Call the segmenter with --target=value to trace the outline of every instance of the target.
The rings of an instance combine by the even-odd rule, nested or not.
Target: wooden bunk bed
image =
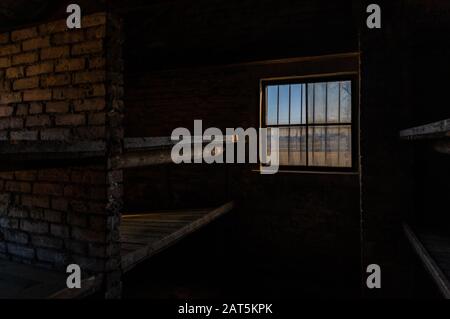
[[[234,205],[232,200],[218,207],[191,210],[158,212],[137,214],[122,214],[121,233],[120,241],[122,258],[122,272],[128,272],[141,262],[151,257],[157,253],[171,246],[183,238],[205,226],[233,209]],[[85,164],[90,165],[97,161],[101,162],[107,154],[107,148],[105,142],[74,142],[42,141],[18,142],[0,141],[0,170],[36,169],[74,165],[81,166]],[[23,296],[34,298],[53,298],[57,299],[78,298],[93,294],[101,288],[103,276],[99,275],[84,278],[82,282],[83,289],[70,290],[64,287],[66,278],[65,274],[41,270],[32,266],[21,266],[28,268],[23,272],[32,274],[33,278],[29,278],[27,289],[21,288],[20,284],[16,287]],[[123,169],[172,163],[171,154],[171,148],[176,142],[167,137],[124,138],[124,151],[122,155],[112,159],[111,164],[114,169]],[[224,144],[236,142],[235,136],[228,136],[223,139]],[[193,143],[205,144],[206,142],[193,139]],[[46,278],[47,285],[35,278]],[[4,270],[3,275],[10,278],[14,273],[7,274]],[[7,269],[16,267],[21,264],[14,263]],[[225,152],[225,147],[219,148],[217,152]],[[192,159],[203,155],[193,153]],[[25,282],[21,279],[17,282]],[[42,293],[37,293],[41,289]]]
[[[450,299],[450,232],[443,232],[435,228],[425,228],[419,225],[415,227],[408,222],[404,222],[403,227],[405,235],[415,253],[445,299]],[[444,154],[450,154],[450,119],[440,121],[407,129],[400,131],[400,138],[409,141],[414,141],[432,150]]]

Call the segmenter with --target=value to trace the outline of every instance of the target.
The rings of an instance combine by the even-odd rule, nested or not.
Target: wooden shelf
[[[232,210],[235,203],[231,201],[219,207],[212,209],[173,211],[147,213],[132,215],[122,214],[121,230],[122,269],[125,272],[129,271],[141,262],[151,257],[161,251],[171,246],[181,239],[190,234],[207,225],[219,217]]]
[[[400,131],[400,138],[408,140],[431,139],[435,139],[450,138],[450,119],[444,120],[428,124],[407,129]]]
[[[416,234],[409,225],[403,223],[404,232],[414,251],[421,261],[425,268],[432,278],[438,287],[444,298],[450,299],[450,284],[449,280],[450,276],[450,237],[428,233],[420,233]]]
[[[71,143],[54,141],[37,141],[15,142],[0,141],[0,170],[5,171],[9,171],[19,169],[32,169],[58,166],[92,164],[96,159],[101,161],[106,155],[106,144],[100,141],[82,142],[75,142]],[[172,163],[171,154],[171,149],[177,142],[171,141],[170,137],[142,137],[138,138],[124,138],[124,154],[112,159],[112,164],[113,168],[126,168],[166,164]],[[233,137],[226,137],[223,143],[234,143]],[[193,139],[194,143],[204,144],[209,142]],[[192,159],[199,158],[203,155],[194,153]]]

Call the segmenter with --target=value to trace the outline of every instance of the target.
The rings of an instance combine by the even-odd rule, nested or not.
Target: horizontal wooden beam
[[[425,139],[448,138],[450,137],[450,119],[446,119],[444,120],[428,124],[407,129],[400,131],[400,138],[408,140]]]
[[[95,159],[100,159],[105,158],[107,151],[106,143],[101,141],[81,142],[38,141],[14,142],[0,141],[0,170],[33,169],[66,165],[81,165],[93,163]],[[137,138],[124,138],[124,154],[118,157],[112,158],[112,166],[116,169],[167,164],[172,163],[171,152],[172,146],[180,142],[172,141],[170,137],[141,137]],[[181,142],[191,145],[191,143],[198,144],[204,144],[209,143],[209,137],[193,137]],[[235,136],[226,136],[222,139],[216,139],[215,141],[225,143],[235,143],[237,140]],[[202,158],[202,152],[196,152],[192,151],[192,160]],[[223,150],[218,149],[217,152],[222,152]]]

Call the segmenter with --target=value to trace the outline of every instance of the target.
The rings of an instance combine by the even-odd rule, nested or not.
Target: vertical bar
[[[325,122],[327,125],[328,107],[328,83],[330,82],[326,82],[325,101]],[[328,126],[325,126],[325,147],[325,152],[324,156],[325,166],[329,166],[327,164],[327,146]]]
[[[340,118],[341,112],[340,114],[341,104],[341,81],[339,81],[338,96],[338,123],[340,124]],[[338,131],[338,166],[341,166],[340,157],[340,147],[341,133],[340,128],[341,130],[341,126],[339,124]]]
[[[300,162],[302,159],[302,147],[301,143],[302,139],[302,128],[304,127],[300,126],[304,123],[302,123],[303,107],[303,88],[301,83],[300,86],[300,116],[299,137],[298,135],[299,141],[299,154]]]
[[[291,108],[291,85],[289,84],[288,94],[289,96],[288,113],[289,111],[288,120],[288,125],[289,123],[288,130],[288,165],[290,162],[290,141],[291,143],[290,131],[291,127],[290,129],[291,120],[290,122]]]
[[[305,140],[306,162],[306,166],[309,166],[309,147],[308,143],[309,139],[308,136],[309,132],[308,125],[308,85],[306,82],[305,87],[305,130],[306,128],[305,136]]]
[[[313,165],[315,163],[314,158],[315,160],[315,88],[316,84],[314,82],[313,87],[313,108],[313,124],[314,124],[312,128],[312,149],[311,153],[312,155],[312,161]]]
[[[277,85],[277,125],[279,125],[279,85]]]

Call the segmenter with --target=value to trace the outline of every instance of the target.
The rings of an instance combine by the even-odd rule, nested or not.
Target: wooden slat
[[[429,252],[422,243],[412,230],[407,224],[403,224],[404,231],[409,241],[415,252],[437,285],[444,298],[450,299],[450,284],[449,280],[436,262],[432,257]]]
[[[400,133],[400,137],[404,139],[412,139],[412,140],[416,139],[437,138],[446,138],[450,137],[450,119],[446,119],[444,120],[424,125],[403,130]]]
[[[208,224],[220,216],[230,211],[234,207],[234,202],[229,202],[217,208],[194,214],[195,219],[184,223],[175,224],[179,227],[173,229],[169,229],[164,233],[158,233],[159,238],[155,238],[151,228],[145,232],[145,227],[127,226],[128,220],[144,220],[153,225],[157,224],[161,218],[165,218],[164,214],[157,214],[154,216],[147,214],[139,218],[124,218],[122,222],[121,229],[124,233],[121,239],[123,249],[122,252],[122,268],[124,272],[131,270],[135,265],[152,256],[160,251],[169,247],[181,239],[202,227]],[[133,247],[139,247],[139,243],[145,243],[144,247],[137,249],[130,253],[129,249]],[[166,213],[170,216],[170,211]],[[137,233],[132,233],[134,229]],[[165,221],[171,221],[166,218]],[[166,227],[165,222],[163,227]],[[172,213],[175,215],[178,213]]]

